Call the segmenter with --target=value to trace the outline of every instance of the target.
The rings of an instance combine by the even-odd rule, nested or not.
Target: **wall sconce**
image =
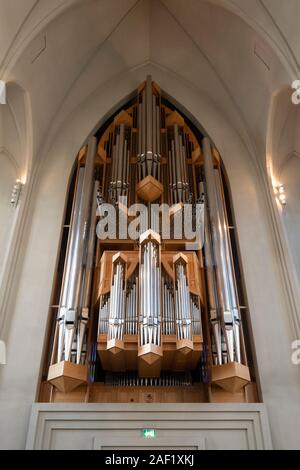
[[[0,365],[6,365],[6,345],[4,341],[0,340]]]
[[[0,103],[1,105],[5,105],[6,103],[6,83],[4,81],[0,80]]]
[[[285,189],[283,184],[278,184],[274,189],[275,195],[280,204],[284,207],[286,204],[286,198]]]
[[[16,184],[15,182],[12,192],[11,199],[11,204],[15,207],[17,207],[21,194],[22,190],[24,185],[23,184],[20,180],[16,180]]]

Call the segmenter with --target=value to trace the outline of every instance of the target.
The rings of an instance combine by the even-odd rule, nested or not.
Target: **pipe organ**
[[[41,397],[54,401],[88,401],[92,402],[117,401],[239,401],[244,402],[257,400],[247,323],[244,289],[242,284],[229,196],[220,156],[208,138],[203,136],[187,119],[166,100],[158,85],[148,76],[146,81],[139,87],[135,97],[89,140],[79,153],[76,167],[70,187],[62,239],[61,255],[55,283],[51,331],[43,381],[41,387]],[[96,237],[96,227],[103,219],[109,205],[116,213],[115,237]],[[187,207],[191,208],[194,239],[187,238],[185,232],[178,238],[178,222],[183,228]],[[196,235],[201,228],[195,214],[199,205],[203,210],[204,246],[200,245]],[[138,206],[137,217],[143,204],[147,214],[144,219],[147,226],[133,221],[131,205]],[[154,220],[152,210],[153,204],[169,207]],[[126,237],[120,230],[119,213],[126,217]],[[163,229],[163,220],[168,215],[171,228],[168,237]],[[132,222],[139,235],[133,239],[129,236]]]

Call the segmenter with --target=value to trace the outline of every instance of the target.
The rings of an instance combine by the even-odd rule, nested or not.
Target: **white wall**
[[[284,225],[287,238],[289,242],[292,257],[297,273],[299,282],[300,284],[300,157],[296,154],[292,154],[282,168],[280,179],[285,188],[287,204],[282,213],[282,218]],[[300,133],[300,127],[298,131]]]
[[[268,135],[268,144],[267,163],[270,182],[270,187],[271,195],[274,199],[274,187],[283,184],[285,191],[287,205],[283,208],[277,200],[277,206],[278,218],[282,227],[287,249],[286,257],[287,256],[295,272],[295,278],[299,294],[300,296],[300,203],[300,138],[300,105],[293,104],[291,99],[293,91],[291,87],[285,87],[277,92],[273,98],[270,116],[270,123]]]
[[[0,151],[0,163],[1,167],[0,176],[0,280],[1,278],[8,247],[14,218],[14,208],[10,203],[12,191],[17,176],[15,167],[4,150]]]

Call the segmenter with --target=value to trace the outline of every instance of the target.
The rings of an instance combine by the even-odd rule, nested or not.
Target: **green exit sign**
[[[154,429],[144,429],[143,432],[143,437],[146,439],[155,439],[156,437],[156,430]]]

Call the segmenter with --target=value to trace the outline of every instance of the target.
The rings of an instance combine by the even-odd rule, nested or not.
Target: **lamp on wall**
[[[17,207],[21,194],[22,190],[24,185],[21,180],[17,179],[13,187],[11,198],[11,204],[15,207]]]
[[[0,365],[6,365],[6,346],[4,341],[0,340]]]
[[[279,184],[274,187],[274,189],[275,195],[280,204],[284,207],[284,205],[285,207],[287,202],[286,199],[285,188],[283,184]]]

